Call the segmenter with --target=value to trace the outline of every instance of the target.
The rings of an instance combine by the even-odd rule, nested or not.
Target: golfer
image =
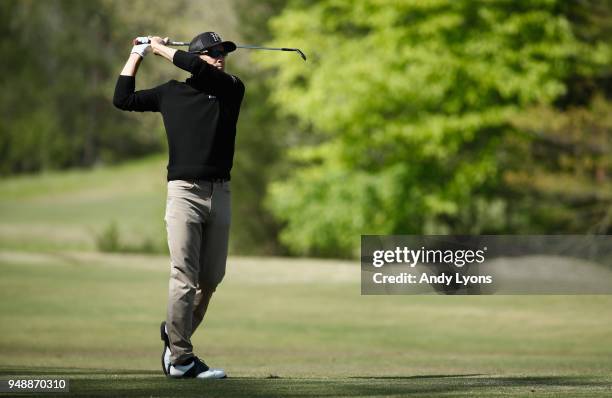
[[[165,126],[169,150],[169,159],[167,169],[167,199],[165,217],[171,266],[167,318],[161,325],[160,330],[164,345],[161,362],[164,375],[180,378],[226,378],[224,370],[210,368],[193,353],[191,337],[202,321],[212,296],[225,274],[230,224],[230,172],[233,162],[236,126],[245,89],[240,79],[224,72],[226,55],[236,49],[234,42],[224,41],[216,32],[206,32],[194,37],[187,52],[167,47],[168,38],[150,37],[150,44],[135,45],[117,81],[113,103],[121,110],[161,112]],[[135,76],[142,60],[151,51],[191,74],[184,82],[172,80],[151,89],[135,91]]]

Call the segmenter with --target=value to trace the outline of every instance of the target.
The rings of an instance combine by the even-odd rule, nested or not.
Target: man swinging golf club
[[[216,32],[204,32],[191,41],[187,52],[167,47],[168,38],[149,37],[148,44],[135,44],[117,82],[113,102],[121,110],[160,112],[163,117],[169,148],[167,199],[165,218],[171,263],[167,317],[160,327],[164,347],[161,361],[164,374],[179,378],[225,378],[224,370],[210,368],[193,353],[191,337],[204,318],[210,299],[225,273],[230,223],[230,172],[233,162],[236,125],[245,88],[240,79],[224,72],[226,55],[236,49],[234,42],[224,41]],[[135,91],[135,76],[141,62],[149,51],[168,60],[178,67],[192,74],[185,82],[173,80],[151,89]]]

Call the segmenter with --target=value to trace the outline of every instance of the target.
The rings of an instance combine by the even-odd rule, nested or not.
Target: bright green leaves
[[[504,137],[516,130],[509,124],[515,114],[534,104],[549,104],[566,93],[566,79],[579,68],[601,63],[606,56],[592,53],[593,48],[577,39],[567,18],[561,13],[558,1],[515,2],[511,1],[336,1],[298,3],[273,20],[274,44],[301,47],[310,58],[306,64],[284,54],[266,54],[258,58],[262,64],[276,68],[272,99],[283,112],[296,117],[301,126],[312,128],[325,139],[319,147],[297,145],[295,152],[317,153],[316,161],[309,163],[301,159],[288,180],[274,184],[269,200],[277,216],[287,224],[282,236],[283,242],[298,253],[328,253],[336,248],[346,254],[357,247],[358,236],[363,233],[481,232],[499,229],[499,223],[478,225],[474,217],[487,221],[486,204],[495,202],[497,211],[503,207],[498,196]]]

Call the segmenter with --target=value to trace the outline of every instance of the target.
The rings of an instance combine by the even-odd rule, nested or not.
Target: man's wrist
[[[175,54],[177,50],[173,48],[165,46],[166,45],[160,44],[153,47],[153,50],[154,54],[161,56],[171,62],[173,61],[174,54]]]
[[[141,56],[136,53],[131,53],[123,69],[120,74],[120,75],[125,76],[135,76],[138,70],[140,64],[142,60]]]
[[[136,54],[143,58],[151,51],[151,46],[148,44],[136,44],[138,45],[134,45],[131,51],[131,53]]]
[[[164,44],[155,42],[151,42],[151,47],[154,53],[156,53],[161,50],[161,49],[166,47]]]

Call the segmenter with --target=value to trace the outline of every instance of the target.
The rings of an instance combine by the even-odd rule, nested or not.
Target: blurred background
[[[209,29],[240,44],[298,47],[309,57],[306,63],[293,53],[239,50],[228,56],[228,71],[241,77],[247,88],[240,116],[232,181],[233,221],[228,273],[193,343],[211,365],[225,367],[234,379],[211,387],[221,396],[343,395],[458,394],[464,396],[541,396],[540,391],[575,397],[588,389],[592,397],[608,394],[612,378],[612,296],[361,296],[357,259],[362,234],[612,234],[612,2],[608,0],[438,0],[416,1],[378,0],[163,1],[77,0],[1,0],[0,5],[0,313],[0,375],[60,374],[71,378],[71,387],[87,396],[171,396],[177,387],[160,377],[158,324],[164,317],[167,298],[168,260],[164,220],[167,150],[161,115],[122,112],[111,106],[115,82],[131,50],[133,37],[156,34],[184,42]],[[137,90],[188,77],[185,72],[150,54],[139,67]],[[580,268],[559,276],[574,282]],[[193,384],[193,396],[201,396],[201,388]]]
[[[612,133],[612,4],[608,0],[456,1],[268,1],[264,2],[180,0],[169,2],[94,0],[85,2],[68,0],[3,0],[0,4],[2,64],[0,99],[0,248],[65,249],[161,253],[166,250],[163,220],[166,143],[160,114],[123,113],[112,106],[113,87],[136,35],[157,34],[186,42],[199,32],[213,30],[238,43],[299,47],[309,56],[306,63],[291,53],[239,50],[229,56],[228,71],[240,76],[248,88],[240,117],[233,180],[232,254],[312,256],[346,258],[357,256],[360,234],[609,234],[612,230],[612,196],[610,144]],[[187,75],[159,57],[146,57],[137,78],[137,89],[148,88],[172,78],[184,79]]]

